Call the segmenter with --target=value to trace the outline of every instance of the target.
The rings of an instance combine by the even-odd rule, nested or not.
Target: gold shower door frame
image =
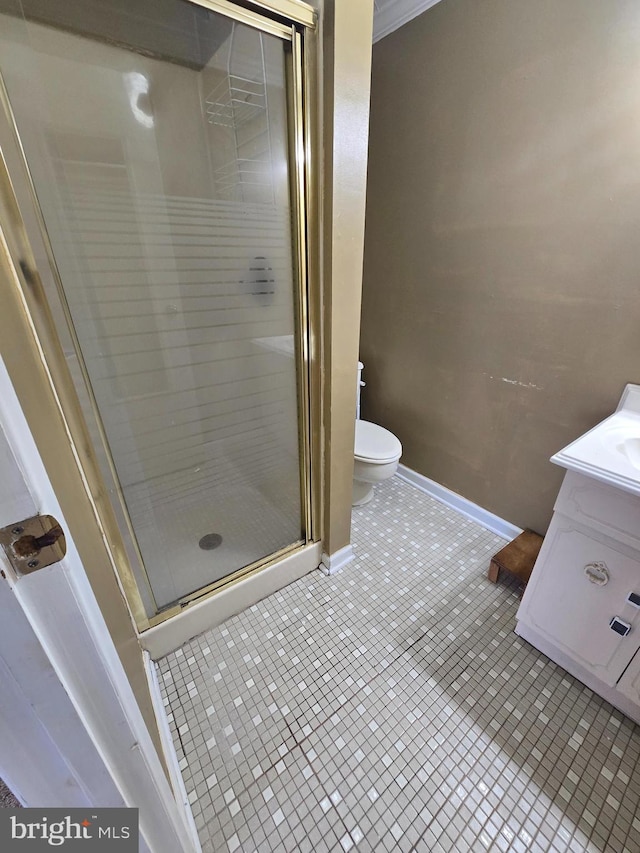
[[[0,75],[0,286],[2,290],[2,309],[0,313],[0,350],[46,468],[61,450],[58,435],[63,434],[79,470],[85,490],[71,490],[63,496],[68,507],[88,502],[96,523],[94,532],[73,529],[73,511],[68,519],[71,534],[84,560],[91,552],[91,536],[101,535],[101,543],[94,540],[96,555],[106,547],[110,567],[115,570],[139,632],[179,614],[192,600],[200,601],[292,555],[319,540],[321,504],[319,466],[320,451],[319,284],[317,191],[315,158],[317,130],[311,105],[316,97],[317,32],[315,11],[298,0],[259,0],[247,8],[227,0],[187,0],[192,3],[289,42],[291,49],[286,55],[289,151],[293,216],[293,251],[296,323],[299,332],[295,355],[299,405],[300,475],[304,539],[180,598],[174,605],[147,616],[120,527],[93,445],[40,276],[52,278],[64,311],[103,444],[124,515],[130,525],[126,508],[64,295],[62,283],[6,89]],[[42,419],[62,418],[64,431],[42,429]],[[29,348],[29,358],[11,357],[24,348]],[[40,252],[32,250],[36,240]],[[34,394],[41,400],[34,406]]]

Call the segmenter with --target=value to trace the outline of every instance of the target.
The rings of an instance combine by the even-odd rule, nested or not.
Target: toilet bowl
[[[388,430],[376,424],[362,420],[356,420],[354,453],[355,457],[352,506],[361,506],[369,502],[373,497],[374,485],[390,478],[395,474],[402,452],[402,445],[398,438]]]

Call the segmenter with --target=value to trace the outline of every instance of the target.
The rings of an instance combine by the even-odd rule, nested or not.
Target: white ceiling
[[[381,39],[440,1],[438,0],[374,0],[374,14],[373,41],[375,42]]]

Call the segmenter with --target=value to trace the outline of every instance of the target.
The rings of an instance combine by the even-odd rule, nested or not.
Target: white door
[[[68,555],[59,563],[16,579],[4,551],[0,549],[0,742],[0,773],[23,805],[71,807],[90,805],[99,807],[134,806],[140,810],[140,851],[151,853],[194,853],[199,849],[184,809],[174,796],[124,670],[88,582],[60,506],[47,477],[2,361],[0,361],[0,527],[11,525],[37,513],[55,515],[67,533]]]
[[[106,769],[21,605],[18,588],[9,581],[10,568],[4,553],[0,548],[0,564],[6,577],[0,581],[0,687],[2,694],[0,705],[0,773],[23,806],[56,806],[79,807],[96,803],[113,807],[125,805]],[[0,527],[34,515],[37,509],[8,446],[4,433],[0,433]],[[34,576],[30,586],[38,586]]]

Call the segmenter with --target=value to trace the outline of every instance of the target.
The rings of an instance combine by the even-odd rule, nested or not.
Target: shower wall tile
[[[379,485],[373,503],[354,511],[353,532],[356,560],[337,576],[308,575],[157,662],[170,724],[204,851],[445,851],[588,851],[640,853],[640,729],[512,632],[519,591],[508,581],[494,586],[485,578],[490,558],[505,542],[397,479]]]

